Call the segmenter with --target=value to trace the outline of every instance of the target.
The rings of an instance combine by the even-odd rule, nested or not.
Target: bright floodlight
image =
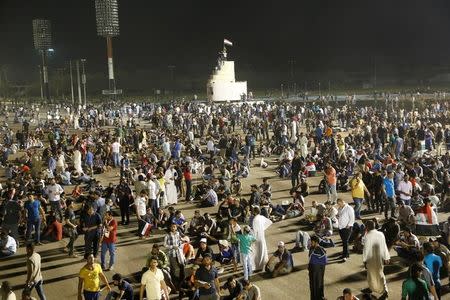
[[[119,35],[119,25],[118,8],[118,4],[117,0],[96,0],[95,3],[96,14],[97,28],[97,35],[104,37],[113,37]]]
[[[32,21],[33,27],[33,31],[34,45],[35,49],[40,50],[47,50],[51,48],[52,47],[51,30],[51,24],[50,20],[36,19]]]

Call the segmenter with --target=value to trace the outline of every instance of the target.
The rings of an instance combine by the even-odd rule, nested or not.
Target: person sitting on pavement
[[[230,247],[228,241],[226,240],[219,240],[218,244],[219,248],[219,253],[213,256],[214,260],[220,263],[222,265],[220,266],[231,264],[232,262],[234,272],[238,271],[237,270],[237,262],[236,262],[234,250]],[[220,275],[224,271],[223,267],[222,267],[218,270],[218,271]]]
[[[205,238],[201,238],[200,240],[199,247],[195,256],[195,259],[194,264],[201,265],[204,257],[206,253],[208,253],[212,256],[211,257],[213,256],[213,251],[207,244],[207,239]]]
[[[17,250],[17,243],[15,239],[9,235],[9,234],[4,228],[0,233],[0,258],[11,256],[15,254]]]
[[[355,296],[354,296],[351,289],[349,288],[345,288],[343,291],[343,295],[338,297],[337,300],[358,300],[360,299]]]
[[[413,234],[409,228],[407,228],[400,234],[400,238],[395,244],[394,249],[398,254],[398,256],[411,260],[415,260],[417,256],[418,251],[420,251],[420,243],[417,237]]]
[[[400,200],[397,202],[398,206],[398,221],[401,227],[402,228],[414,226],[415,222],[414,212],[410,206],[405,204],[404,200]]]
[[[293,268],[293,259],[291,253],[287,250],[283,241],[279,241],[278,244],[278,248],[269,259],[268,263],[266,265],[266,271],[271,274],[272,277],[276,277],[279,275],[283,275],[292,272]]]
[[[133,288],[131,284],[122,278],[122,274],[117,273],[112,276],[113,281],[113,285],[117,287],[119,291],[118,292],[114,291],[111,291],[105,299],[106,300],[118,299],[123,300],[132,300],[134,299]]]
[[[227,278],[227,282],[221,287],[221,290],[228,290],[229,295],[225,296],[222,297],[221,300],[233,300],[235,299],[242,293],[243,289],[242,283],[238,280],[236,274],[232,276]]]

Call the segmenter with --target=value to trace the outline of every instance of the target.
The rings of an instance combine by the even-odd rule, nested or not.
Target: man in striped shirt
[[[170,267],[172,278],[180,280],[184,277],[184,263],[182,260],[181,253],[180,249],[182,244],[181,237],[176,224],[170,224],[170,231],[165,237],[164,241],[164,245],[168,250],[168,255]]]

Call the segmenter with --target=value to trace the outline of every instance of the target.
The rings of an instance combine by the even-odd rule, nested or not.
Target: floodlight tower
[[[44,90],[47,101],[50,101],[50,93],[48,77],[47,52],[52,49],[51,28],[51,24],[50,20],[39,19],[35,19],[32,21],[33,29],[33,33],[34,45],[35,49],[39,51],[41,55],[42,62],[41,66],[42,80],[44,84]]]
[[[109,89],[109,94],[116,94],[116,89],[114,76],[112,42],[112,38],[119,35],[119,28],[118,5],[118,0],[95,0],[96,17],[97,29],[97,34],[102,37],[105,37],[107,42],[107,57],[108,67]]]

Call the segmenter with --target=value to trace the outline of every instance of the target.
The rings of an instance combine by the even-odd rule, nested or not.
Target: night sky
[[[129,72],[155,69],[175,65],[177,74],[189,76],[206,76],[213,66],[224,36],[236,44],[231,50],[231,55],[239,66],[255,72],[279,72],[288,69],[288,60],[294,58],[296,70],[313,71],[341,70],[354,71],[368,69],[373,61],[394,68],[407,65],[429,68],[441,67],[447,69],[450,64],[450,0],[418,1],[383,0],[371,1],[320,0],[274,1],[213,1],[193,0],[189,1],[119,0],[119,15],[122,34],[114,40],[114,56],[116,67]],[[32,18],[49,18],[52,22],[55,54],[51,59],[54,66],[62,65],[71,58],[87,57],[89,71],[106,73],[106,41],[96,35],[94,0],[32,0],[28,1],[0,0],[0,66],[6,64],[16,72],[15,77],[30,72],[39,64],[39,57],[33,49],[32,34]]]

